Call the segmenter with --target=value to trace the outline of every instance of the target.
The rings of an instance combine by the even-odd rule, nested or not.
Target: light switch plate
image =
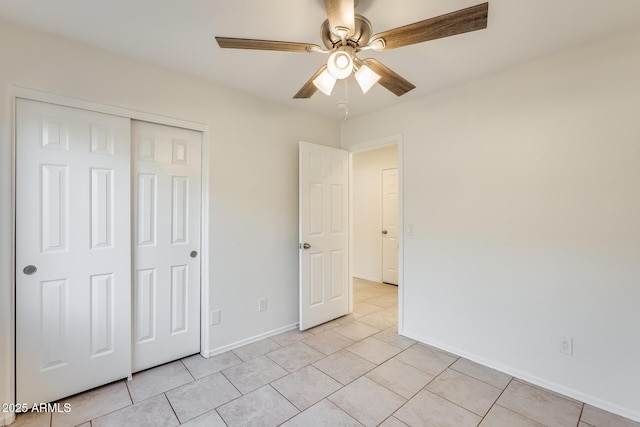
[[[405,225],[405,235],[408,236],[413,236],[414,232],[414,229],[413,224],[409,224]]]
[[[220,310],[212,310],[210,314],[210,325],[216,325],[220,324],[221,313]]]

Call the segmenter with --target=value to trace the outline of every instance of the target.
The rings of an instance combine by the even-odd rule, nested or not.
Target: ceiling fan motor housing
[[[365,46],[369,43],[372,32],[372,26],[369,20],[363,16],[355,13],[355,28],[354,35],[347,38],[346,41],[347,45],[357,48],[361,46]],[[321,26],[321,38],[324,45],[327,49],[332,50],[337,47],[342,45],[342,38],[334,33],[330,30],[329,20],[327,18]]]

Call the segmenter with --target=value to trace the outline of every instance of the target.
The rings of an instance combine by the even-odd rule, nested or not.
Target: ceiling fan
[[[221,48],[267,50],[310,53],[326,53],[330,54],[327,64],[320,67],[293,97],[296,98],[309,98],[319,89],[329,96],[337,80],[347,78],[353,73],[364,94],[373,86],[378,83],[399,97],[416,87],[414,85],[374,58],[358,59],[357,53],[372,49],[378,51],[387,50],[482,29],[487,28],[488,2],[372,35],[372,26],[368,19],[354,12],[358,0],[324,0],[328,18],[321,26],[321,38],[325,48],[314,44],[241,38],[215,37]]]

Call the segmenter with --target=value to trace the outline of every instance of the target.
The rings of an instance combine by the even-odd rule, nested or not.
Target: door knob
[[[388,231],[386,230],[382,230],[382,234],[386,235],[387,233],[388,235]]]
[[[37,267],[33,265],[29,265],[25,267],[24,266],[23,273],[26,275],[31,275],[37,272]]]
[[[194,250],[195,251],[191,251],[190,253],[190,257],[193,258],[197,257],[198,253],[198,252]]]
[[[311,247],[312,246],[308,243],[304,243],[303,246],[304,249],[310,249]]]

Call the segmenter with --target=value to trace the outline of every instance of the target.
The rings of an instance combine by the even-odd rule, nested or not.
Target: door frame
[[[397,134],[377,139],[368,141],[342,148],[349,151],[349,171],[353,170],[353,153],[367,151],[393,145],[397,145],[398,193],[398,301],[398,334],[404,333],[404,288],[403,284],[404,280],[404,211],[403,170],[403,134]],[[353,224],[353,196],[354,192],[353,177],[352,172],[349,177],[349,299],[350,303],[349,310],[353,313],[353,261],[354,257],[353,250]]]
[[[11,185],[11,198],[9,203],[11,219],[11,245],[13,249],[10,255],[14,268],[11,274],[10,304],[11,308],[9,330],[11,330],[8,367],[0,366],[0,370],[8,369],[7,376],[15,400],[16,369],[15,358],[15,330],[16,326],[15,319],[16,308],[15,304],[16,268],[15,262],[16,192],[16,152],[17,148],[16,131],[16,102],[18,98],[22,98],[101,113],[124,117],[129,119],[145,121],[202,132],[201,195],[201,215],[200,272],[201,276],[200,285],[200,354],[204,357],[209,358],[210,336],[210,326],[208,321],[209,305],[209,250],[210,246],[209,237],[210,212],[209,207],[209,180],[210,168],[209,161],[210,131],[208,124],[173,118],[152,113],[138,111],[59,95],[10,84],[9,90],[12,122],[11,137],[12,146],[11,159],[12,170]],[[12,422],[12,418],[4,421]]]

